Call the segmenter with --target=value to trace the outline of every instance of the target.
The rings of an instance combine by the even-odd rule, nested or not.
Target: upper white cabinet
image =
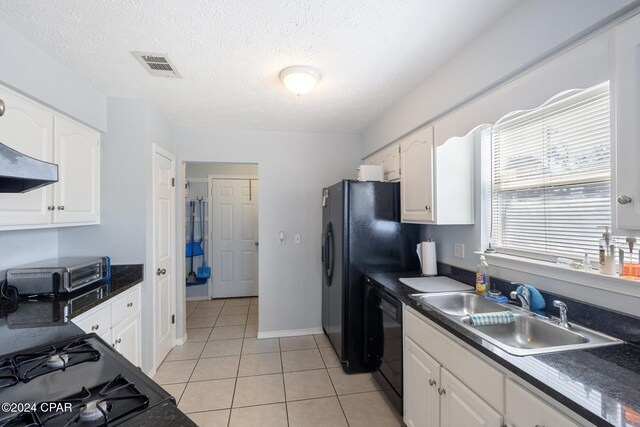
[[[382,165],[384,172],[384,180],[391,182],[400,181],[400,158],[399,145],[398,143],[394,143],[374,153],[363,159],[363,164],[368,165]]]
[[[615,75],[614,79],[615,101],[615,106],[612,110],[615,140],[615,162],[613,166],[615,173],[615,182],[613,190],[615,219],[615,224],[619,230],[640,230],[640,126],[637,121],[640,116],[640,61],[640,14],[619,25],[615,32]]]
[[[54,124],[55,130],[55,150],[54,159],[59,167],[59,181],[54,187],[55,200],[54,223],[97,223],[99,219],[100,171],[100,141],[99,134],[95,131],[63,117],[56,116]]]
[[[53,163],[53,126],[54,118],[53,113],[0,87],[0,98],[4,101],[6,108],[5,114],[0,117],[0,142],[31,157]],[[53,186],[49,186],[21,194],[0,194],[0,226],[15,225],[42,225],[51,223],[52,215],[49,209],[53,196]]]
[[[436,145],[434,141],[434,126],[428,126],[417,131],[400,141],[401,197],[402,221],[410,223],[443,224],[474,224],[473,158],[475,141],[477,136],[474,132],[464,137],[451,138],[440,144]]]
[[[421,223],[431,223],[435,222],[433,160],[433,127],[429,126],[412,134],[400,141],[400,162],[402,170],[401,189],[401,214],[402,222]]]
[[[0,194],[0,230],[9,230],[91,224],[99,224],[100,196],[100,136],[98,132],[54,112],[28,99],[5,88],[0,87],[0,98],[4,101],[6,110],[4,115],[0,117],[0,142],[22,153],[41,160],[58,164],[59,182],[29,192],[16,194]]]

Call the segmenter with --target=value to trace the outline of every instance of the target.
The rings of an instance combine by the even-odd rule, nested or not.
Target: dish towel
[[[515,323],[515,317],[512,312],[508,311],[500,311],[502,312],[480,313],[472,314],[469,316],[472,325],[477,326],[489,325],[510,324]]]

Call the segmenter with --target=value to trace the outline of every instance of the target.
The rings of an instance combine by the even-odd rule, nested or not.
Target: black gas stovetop
[[[89,334],[77,338],[65,340],[0,357],[0,427],[45,426],[74,426],[79,427],[116,426],[161,403],[173,400],[171,396],[94,334]]]

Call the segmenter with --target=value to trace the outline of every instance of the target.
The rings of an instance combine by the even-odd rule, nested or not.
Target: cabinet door
[[[4,101],[6,110],[4,115],[0,118],[0,142],[22,153],[37,159],[49,162],[53,162],[53,114],[18,95],[4,89],[0,87],[0,98]],[[52,203],[52,185],[24,193],[14,194],[0,194],[0,226],[23,226],[51,224],[51,211],[47,209]]]
[[[396,181],[400,180],[400,161],[399,144],[393,144],[379,152],[379,163],[383,166],[384,174],[385,181]]]
[[[112,340],[115,349],[136,366],[140,366],[140,312],[138,311],[112,327]]]
[[[441,382],[440,389],[441,397],[440,401],[441,423],[441,427],[501,427],[503,424],[502,416],[461,382],[445,369],[441,367]]]
[[[111,304],[105,304],[92,309],[76,318],[71,321],[84,331],[88,333],[94,333],[101,336],[107,332],[111,327],[112,323],[111,308]]]
[[[440,423],[440,415],[439,396],[437,390],[440,385],[440,365],[415,343],[410,339],[405,337],[403,360],[403,417],[405,424],[409,427],[438,427]]]
[[[616,227],[621,230],[640,230],[640,126],[637,121],[640,116],[640,46],[640,16],[636,16],[618,26],[615,33],[615,106],[612,110],[612,120],[615,124],[615,137],[612,141],[616,151],[614,169],[615,179],[613,208],[615,213]]]
[[[510,380],[506,380],[506,413],[507,425],[515,427],[541,426],[566,427],[578,427],[578,424],[570,420],[558,411],[539,399],[522,387]]]
[[[402,222],[417,223],[429,223],[434,221],[434,214],[435,210],[433,192],[433,127],[429,126],[415,133],[400,141],[400,164],[402,169],[401,190],[401,216]]]
[[[99,134],[95,131],[63,117],[55,116],[55,148],[54,159],[59,164],[60,180],[55,186],[55,200],[54,223],[97,223],[99,219],[100,173],[100,143]]]

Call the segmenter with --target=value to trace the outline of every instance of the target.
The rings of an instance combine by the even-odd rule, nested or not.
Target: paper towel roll
[[[437,268],[436,251],[435,242],[431,241],[424,241],[417,245],[417,253],[421,264],[422,276],[433,276],[437,275]]]

